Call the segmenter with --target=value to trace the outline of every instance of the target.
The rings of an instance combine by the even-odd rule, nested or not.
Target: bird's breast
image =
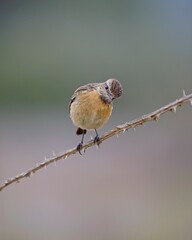
[[[96,90],[88,92],[82,92],[77,95],[75,99],[72,103],[70,107],[70,116],[75,126],[79,127],[83,129],[97,129],[103,126],[108,120],[111,114],[112,110],[112,103],[105,103],[101,98]]]

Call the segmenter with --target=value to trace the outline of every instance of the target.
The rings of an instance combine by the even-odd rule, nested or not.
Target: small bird
[[[88,130],[95,130],[96,135],[93,142],[99,145],[99,141],[100,141],[97,129],[102,127],[108,120],[112,112],[113,106],[112,101],[122,95],[122,87],[120,83],[117,79],[109,79],[105,82],[101,83],[90,83],[86,85],[79,87],[74,93],[71,99],[69,106],[69,111],[70,117],[73,123],[77,128],[76,135],[82,135],[81,142],[77,145],[77,149],[81,155],[82,144],[83,145],[84,136]]]

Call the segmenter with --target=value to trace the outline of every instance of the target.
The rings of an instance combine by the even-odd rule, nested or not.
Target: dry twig
[[[102,142],[109,138],[122,132],[124,132],[132,128],[136,128],[138,126],[142,125],[147,122],[152,121],[157,121],[161,115],[169,111],[176,112],[176,108],[188,102],[192,105],[192,94],[188,94],[187,96],[183,90],[183,97],[182,97],[167,105],[158,109],[158,110],[152,112],[139,118],[123,124],[117,126],[113,129],[107,133],[103,135],[100,139],[100,142]],[[54,162],[56,162],[62,159],[66,159],[68,157],[73,154],[75,154],[78,152],[76,148],[77,147],[70,149],[59,155],[51,157],[52,158],[47,159],[46,158],[44,162],[38,164],[34,167],[30,169],[25,172],[18,175],[12,178],[7,179],[1,186],[0,184],[0,191],[15,182],[19,182],[22,178],[29,177],[37,171],[45,167]],[[90,141],[83,145],[83,149],[85,150],[90,147],[91,147],[95,144],[93,140]]]

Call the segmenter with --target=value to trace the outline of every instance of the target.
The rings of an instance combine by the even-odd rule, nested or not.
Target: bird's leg
[[[95,128],[95,131],[96,135],[94,139],[94,143],[97,143],[98,147],[100,143],[100,139],[97,131]]]
[[[77,145],[77,149],[80,155],[82,155],[81,151],[84,139],[84,134],[85,136],[86,131],[83,130],[81,142]]]

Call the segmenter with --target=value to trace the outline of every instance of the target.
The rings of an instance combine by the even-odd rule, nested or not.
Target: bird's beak
[[[109,96],[111,100],[114,100],[115,99],[111,93],[109,93]]]

